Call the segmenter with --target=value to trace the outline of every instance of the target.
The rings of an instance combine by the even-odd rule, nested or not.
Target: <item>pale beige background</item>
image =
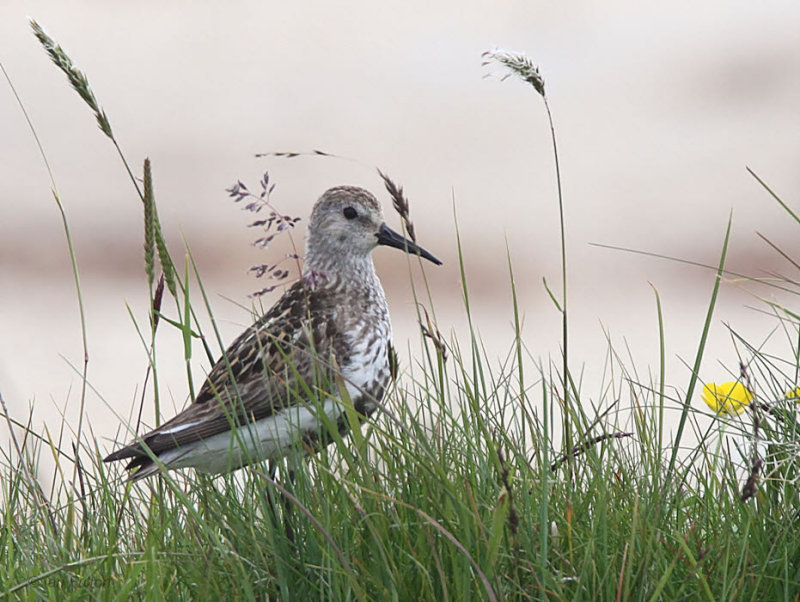
[[[651,283],[661,292],[667,329],[668,383],[683,389],[703,321],[714,276],[703,269],[589,246],[601,242],[716,264],[728,216],[733,211],[734,225],[729,268],[755,275],[793,270],[754,235],[760,230],[796,255],[797,228],[744,170],[749,164],[795,207],[800,183],[800,4],[794,1],[740,1],[645,3],[617,0],[609,2],[102,2],[3,2],[0,6],[0,56],[42,138],[73,230],[86,308],[90,354],[88,412],[102,451],[140,394],[147,360],[128,312],[145,323],[146,287],[141,264],[141,206],[109,141],[97,130],[93,117],[31,36],[25,15],[34,16],[85,71],[132,164],[151,157],[162,222],[175,256],[181,258],[184,237],[196,257],[226,344],[249,321],[247,293],[261,287],[245,270],[270,258],[249,246],[248,217],[228,200],[224,189],[238,178],[254,184],[266,168],[278,185],[274,199],[285,211],[306,217],[313,201],[329,186],[350,182],[382,192],[371,166],[381,166],[406,187],[420,242],[446,262],[444,268],[427,267],[443,332],[464,338],[453,214],[457,211],[478,325],[492,357],[504,353],[512,339],[506,244],[514,260],[528,348],[543,361],[558,357],[560,321],[541,284],[559,285],[557,210],[549,133],[541,100],[524,84],[484,77],[480,53],[495,44],[524,51],[541,65],[553,109],[561,154],[568,231],[573,366],[587,370],[583,385],[587,399],[598,399],[605,356],[605,326],[622,353],[627,339],[642,380],[657,369],[657,323]],[[35,143],[7,84],[0,91],[0,389],[13,415],[23,421],[32,406],[36,428],[57,429],[62,410],[75,425],[81,380],[71,366],[83,360],[77,306],[62,226]],[[776,323],[748,307],[758,302],[729,281],[723,287],[702,377],[722,381],[737,359],[724,323],[759,341]],[[385,249],[375,253],[394,314],[396,337],[407,364],[419,345],[403,256]],[[163,327],[159,360],[163,394],[181,407],[188,391],[178,336]],[[359,161],[254,159],[256,151],[324,149]],[[208,365],[197,345],[193,365],[197,386]],[[400,225],[383,194],[389,224]]]

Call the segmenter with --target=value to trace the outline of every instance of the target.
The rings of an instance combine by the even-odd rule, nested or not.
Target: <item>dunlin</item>
[[[163,468],[172,469],[190,467],[206,473],[223,473],[257,461],[280,458],[296,448],[316,449],[330,441],[330,424],[344,432],[348,425],[342,402],[342,386],[359,414],[367,417],[376,409],[392,377],[394,366],[391,325],[384,292],[373,265],[371,253],[378,244],[393,247],[418,255],[438,265],[440,260],[385,225],[377,199],[363,188],[344,186],[330,189],[315,203],[309,223],[302,277],[287,290],[275,305],[261,318],[236,339],[212,369],[192,405],[166,423],[105,458],[106,462],[127,459],[133,480],[149,476]]]

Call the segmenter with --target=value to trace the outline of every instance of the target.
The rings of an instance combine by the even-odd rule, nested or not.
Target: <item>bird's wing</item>
[[[311,289],[301,280],[291,287],[260,321],[255,323],[236,339],[213,367],[193,403],[185,410],[153,431],[143,436],[142,440],[155,455],[230,430],[232,426],[242,425],[268,417],[280,409],[307,403],[312,391],[328,389],[333,381],[332,356],[342,357],[344,341],[335,327],[325,289]],[[106,461],[148,455],[138,441],[106,457]]]

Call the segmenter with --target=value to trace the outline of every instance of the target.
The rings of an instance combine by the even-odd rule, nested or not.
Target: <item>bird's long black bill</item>
[[[390,228],[386,224],[382,224],[379,231],[376,235],[379,245],[384,245],[400,249],[412,254],[416,254],[428,260],[437,265],[441,265],[443,263],[430,253],[404,237]]]

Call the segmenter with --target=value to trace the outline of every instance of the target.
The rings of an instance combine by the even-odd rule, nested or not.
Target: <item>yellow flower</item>
[[[719,414],[726,413],[724,414],[736,415],[740,414],[753,399],[753,393],[746,388],[741,382],[727,382],[721,384],[709,383],[704,386],[702,397],[703,401],[713,410]]]
[[[800,402],[800,387],[796,387],[796,388],[789,390],[785,393],[785,398],[788,399],[793,399],[799,402]]]

